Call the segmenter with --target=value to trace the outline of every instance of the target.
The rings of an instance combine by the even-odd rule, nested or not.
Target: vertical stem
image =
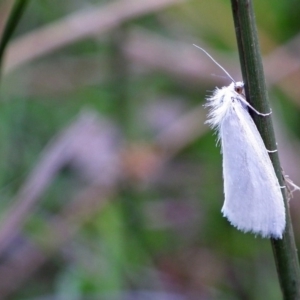
[[[245,89],[247,100],[250,103],[260,112],[269,112],[270,110],[263,69],[253,8],[252,0],[231,0],[236,34],[239,51],[242,73],[245,84]],[[300,272],[292,225],[285,190],[282,191],[286,209],[286,228],[282,239],[271,239],[272,246],[281,288],[285,299],[300,299]],[[265,144],[267,149],[276,149],[276,142],[271,118],[258,116],[257,114],[251,114]],[[280,184],[284,186],[284,181],[277,153],[270,153],[270,157]]]

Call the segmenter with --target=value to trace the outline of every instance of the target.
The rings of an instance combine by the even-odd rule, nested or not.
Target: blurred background
[[[89,299],[120,300],[282,299],[270,241],[236,231],[220,213],[223,202],[222,161],[215,134],[204,124],[207,112],[203,107],[206,97],[215,87],[227,86],[230,82],[219,68],[202,52],[191,45],[196,44],[204,48],[238,81],[241,76],[230,1],[220,0],[203,1],[163,0],[65,0],[29,1],[6,50],[1,72],[0,100],[0,299],[68,300]],[[284,170],[296,184],[300,185],[300,117],[300,35],[300,1],[273,1],[261,0],[254,3],[266,77],[281,162]],[[296,240],[300,245],[300,193],[296,192],[290,204]],[[13,8],[14,0],[0,0],[0,35]]]

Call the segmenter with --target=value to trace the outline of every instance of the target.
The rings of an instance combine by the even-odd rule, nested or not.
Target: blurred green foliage
[[[207,75],[208,79],[202,81],[202,75],[193,73],[188,79],[178,74],[168,59],[179,55],[181,61],[189,61],[179,46],[192,47],[192,43],[208,45],[218,53],[238,58],[229,0],[208,1],[188,1],[137,16],[104,33],[96,34],[60,47],[23,64],[2,76],[0,114],[0,216],[2,228],[10,216],[10,207],[17,202],[16,211],[24,198],[19,193],[34,168],[46,157],[46,151],[55,141],[55,137],[76,120],[81,111],[88,108],[117,128],[120,144],[114,148],[123,160],[124,151],[132,158],[127,168],[119,167],[123,175],[111,184],[106,195],[107,185],[85,176],[86,166],[74,167],[71,160],[64,163],[27,213],[25,220],[11,242],[1,254],[0,269],[0,293],[4,299],[258,299],[282,299],[269,241],[239,232],[223,218],[220,211],[223,199],[220,149],[212,132],[203,128],[204,118],[199,119],[199,134],[185,145],[172,157],[151,172],[162,152],[156,152],[156,136],[169,125],[203,104],[205,96],[218,84],[228,85],[227,80]],[[298,34],[300,26],[298,1],[269,2],[265,0],[254,2],[263,53],[270,53]],[[9,45],[54,22],[63,20],[73,13],[112,5],[113,1],[71,1],[46,0],[30,2]],[[272,105],[280,107],[282,120],[289,125],[289,129],[299,136],[299,101],[279,86],[272,90],[275,100]],[[157,35],[159,42],[164,42],[172,50],[168,53],[161,52],[162,57],[155,66],[151,53],[156,46],[141,55],[131,35],[136,28],[141,28]],[[0,13],[5,15],[5,7],[9,0],[1,0]],[[141,151],[131,152],[131,145],[136,146]],[[208,59],[199,53],[198,62]],[[136,54],[130,54],[129,47],[135,47]],[[299,226],[296,222],[295,233],[299,237]],[[77,24],[81,30],[87,24]],[[214,66],[210,73],[219,72]],[[296,71],[289,76],[299,76]],[[103,175],[103,170],[99,168],[99,175]],[[139,173],[132,175],[132,169]],[[36,42],[32,49],[40,45]]]

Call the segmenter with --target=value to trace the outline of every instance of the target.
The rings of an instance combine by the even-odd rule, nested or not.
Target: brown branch
[[[4,73],[10,71],[19,66],[67,45],[92,36],[97,36],[115,28],[124,22],[153,12],[158,11],[182,1],[182,0],[147,0],[142,1],[138,0],[121,0],[87,10],[77,12],[61,20],[27,34],[11,43],[7,50],[8,50],[4,64]]]

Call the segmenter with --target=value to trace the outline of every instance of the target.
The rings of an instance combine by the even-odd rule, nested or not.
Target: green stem
[[[269,112],[270,110],[263,69],[254,14],[252,0],[231,0],[235,27],[240,58],[242,73],[245,84],[245,90],[247,99],[259,112]],[[285,299],[300,299],[300,272],[292,225],[285,191],[283,189],[283,194],[286,210],[286,228],[282,239],[271,239],[272,246],[281,288]],[[257,114],[252,114],[255,123],[263,139],[267,149],[276,149],[276,142],[271,118],[258,116]],[[279,181],[280,185],[284,185],[284,181],[277,152],[269,154]]]
[[[29,0],[16,0],[13,6],[12,10],[10,14],[7,22],[4,29],[2,36],[0,40],[0,67],[1,69],[3,58],[3,56],[7,45],[16,27],[19,22]]]

